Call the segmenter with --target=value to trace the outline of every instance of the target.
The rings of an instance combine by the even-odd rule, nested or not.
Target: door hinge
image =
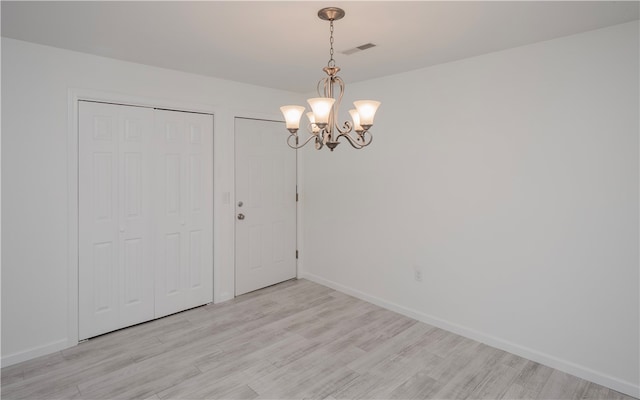
[[[300,258],[299,257],[299,252],[300,251],[296,250],[296,259]]]
[[[300,201],[299,200],[299,195],[300,194],[296,193],[296,202]]]

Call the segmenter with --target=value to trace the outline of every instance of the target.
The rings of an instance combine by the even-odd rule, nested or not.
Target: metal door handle
[[[240,220],[241,220],[245,219],[245,215],[241,213],[237,215],[237,219]]]

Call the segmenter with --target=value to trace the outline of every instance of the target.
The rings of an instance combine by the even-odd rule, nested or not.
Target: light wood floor
[[[202,307],[95,338],[67,350],[2,369],[2,399],[44,399],[67,398],[100,399],[187,399],[220,398],[237,399],[370,398],[383,399],[418,398],[457,399],[471,398],[496,399],[632,399],[619,393],[539,364],[411,319],[305,280],[290,281],[239,297],[226,303]]]

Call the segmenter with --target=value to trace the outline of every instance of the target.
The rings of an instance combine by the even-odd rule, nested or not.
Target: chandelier
[[[344,93],[345,83],[337,74],[341,69],[335,65],[333,43],[334,21],[342,19],[345,15],[344,10],[334,7],[328,7],[318,11],[319,18],[330,22],[330,57],[327,66],[322,69],[328,76],[319,81],[317,87],[318,97],[307,100],[312,111],[305,114],[309,121],[307,128],[310,136],[300,144],[298,133],[301,117],[305,110],[303,106],[289,105],[280,108],[285,118],[287,128],[290,133],[286,143],[292,148],[299,149],[314,139],[316,149],[320,149],[325,145],[332,151],[340,143],[340,139],[344,138],[356,149],[360,149],[369,145],[373,139],[369,130],[372,126],[375,113],[381,102],[370,100],[362,100],[353,102],[355,109],[348,110],[353,122],[345,121],[341,127],[338,122],[339,108]],[[335,91],[336,85],[339,91]]]

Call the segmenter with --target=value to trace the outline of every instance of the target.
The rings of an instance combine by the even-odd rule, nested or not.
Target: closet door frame
[[[181,102],[171,102],[141,97],[91,90],[72,88],[67,91],[68,106],[67,125],[68,129],[67,144],[67,190],[68,200],[67,213],[68,229],[67,233],[68,241],[68,275],[67,279],[68,321],[66,344],[62,343],[55,349],[49,349],[54,351],[78,345],[79,329],[79,282],[78,278],[79,270],[79,204],[78,200],[79,188],[78,176],[79,154],[79,101],[87,101],[172,110],[178,111],[210,114],[214,116],[214,138],[219,126],[215,117],[219,113],[217,108],[206,105],[193,104]],[[213,278],[215,282],[219,274],[217,266],[214,261],[213,272]],[[215,228],[216,213],[214,205],[214,232]],[[213,185],[215,189],[215,173]]]

